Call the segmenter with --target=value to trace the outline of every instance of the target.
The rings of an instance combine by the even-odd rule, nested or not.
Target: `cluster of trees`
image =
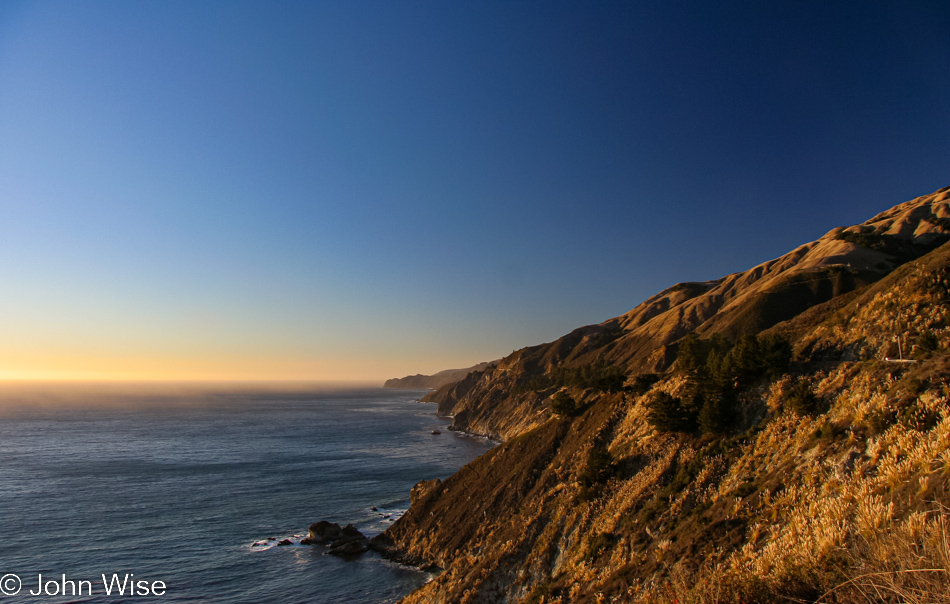
[[[755,335],[745,335],[738,342],[732,343],[717,333],[707,339],[700,339],[694,334],[689,334],[680,341],[676,364],[677,370],[706,381],[732,382],[736,388],[746,388],[763,377],[773,380],[785,373],[788,369],[792,353],[791,344],[783,336],[773,335],[759,337]]]
[[[704,340],[690,334],[680,341],[676,370],[687,374],[688,384],[685,396],[681,398],[664,393],[657,393],[648,404],[650,424],[662,431],[679,432],[725,433],[735,427],[739,419],[739,393],[763,379],[774,380],[788,370],[792,351],[790,343],[780,336],[764,336],[746,335],[734,344],[717,334]]]
[[[524,392],[544,390],[553,387],[593,388],[605,392],[617,392],[623,389],[627,374],[622,368],[607,364],[603,359],[596,362],[572,367],[554,367],[545,374],[533,377],[518,388],[516,392]]]

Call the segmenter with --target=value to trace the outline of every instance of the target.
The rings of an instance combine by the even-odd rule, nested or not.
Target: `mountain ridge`
[[[455,416],[454,429],[482,434],[497,439],[507,439],[538,423],[524,419],[531,416],[543,421],[543,399],[511,399],[507,392],[556,365],[578,365],[602,360],[634,374],[667,370],[675,358],[677,341],[692,331],[701,337],[717,333],[732,338],[762,331],[843,294],[873,283],[900,265],[950,239],[950,186],[893,207],[858,225],[834,228],[822,237],[750,269],[705,282],[676,284],[654,295],[626,313],[598,324],[581,327],[550,343],[524,348],[502,359],[491,368],[427,394],[422,400],[439,403],[439,415]],[[501,403],[519,407],[504,415],[519,419],[508,427],[494,408]]]
[[[949,187],[889,209],[860,225],[838,229],[775,260],[714,281],[670,287],[620,317],[578,329],[553,342],[523,349],[428,395],[459,427],[496,437],[503,443],[445,480],[419,483],[407,513],[373,543],[375,548],[396,560],[443,569],[440,575],[402,600],[403,604],[470,603],[565,604],[615,602],[834,602],[907,601],[950,601],[950,359],[950,243],[946,243]],[[732,414],[723,426],[660,423],[661,403],[695,415],[697,397]],[[773,374],[747,372],[763,362],[755,347],[787,341],[789,364]],[[643,344],[639,326],[663,327],[653,338],[663,352],[652,359],[633,344]],[[899,340],[910,363],[884,361],[896,353]],[[670,327],[671,317],[679,317],[679,331],[691,328],[689,339]],[[728,377],[710,394],[710,374]],[[618,388],[618,364],[628,377]],[[783,291],[793,302],[781,305]]]

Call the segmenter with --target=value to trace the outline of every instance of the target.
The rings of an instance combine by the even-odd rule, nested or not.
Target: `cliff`
[[[489,366],[490,362],[484,362],[468,368],[444,370],[433,375],[426,375],[418,374],[401,378],[394,378],[386,380],[383,386],[385,388],[403,388],[408,389],[425,388],[436,389],[449,384],[457,382],[473,371],[479,371],[483,370]]]
[[[861,225],[838,230],[759,267],[712,282],[670,288],[617,319],[576,330],[555,342],[522,350],[431,395],[463,427],[499,437],[506,441],[444,481],[421,484],[407,513],[374,543],[394,558],[445,570],[435,579],[404,599],[404,603],[768,602],[950,601],[950,564],[948,522],[950,462],[950,244],[940,246],[949,230],[948,189],[900,205]],[[775,373],[763,351],[785,337],[791,345],[791,362]],[[667,402],[693,419],[675,426],[663,418]],[[551,398],[564,392],[574,404],[552,412]],[[617,389],[615,367],[627,372],[626,384]],[[706,409],[729,410],[717,425]],[[883,360],[896,354],[913,363]],[[666,372],[638,380],[647,370]],[[712,372],[728,379],[710,382]]]
[[[456,383],[446,384],[422,400],[439,403],[439,414],[455,417],[453,429],[489,435],[497,439],[508,439],[548,420],[544,396],[538,396],[529,383],[557,367],[575,367],[604,363],[634,374],[667,370],[676,357],[678,341],[689,332],[706,338],[715,334],[731,339],[759,332],[793,318],[811,308],[873,283],[900,265],[931,250],[950,238],[950,187],[903,203],[859,225],[834,229],[818,240],[801,246],[782,256],[745,271],[703,283],[680,283],[653,296],[625,314],[596,325],[582,327],[553,342],[518,350],[495,364]]]

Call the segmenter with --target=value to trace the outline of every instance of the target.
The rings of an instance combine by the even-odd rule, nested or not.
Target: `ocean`
[[[431,404],[415,402],[424,391],[377,389],[278,389],[221,387],[179,391],[126,392],[91,388],[69,393],[26,389],[0,393],[0,566],[0,602],[224,602],[392,603],[431,578],[426,573],[386,561],[372,551],[352,561],[325,554],[325,547],[297,545],[311,523],[323,520],[355,525],[370,537],[384,530],[409,506],[409,489],[419,480],[446,477],[491,447],[489,441],[450,432]],[[295,545],[276,546],[281,539],[291,539]]]

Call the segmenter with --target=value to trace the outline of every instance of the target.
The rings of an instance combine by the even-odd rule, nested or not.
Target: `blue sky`
[[[0,3],[0,378],[147,379],[374,379],[475,364],[618,315],[674,282],[718,278],[781,254],[840,225],[858,223],[893,205],[950,184],[950,5],[944,2],[173,2],[12,2]]]

